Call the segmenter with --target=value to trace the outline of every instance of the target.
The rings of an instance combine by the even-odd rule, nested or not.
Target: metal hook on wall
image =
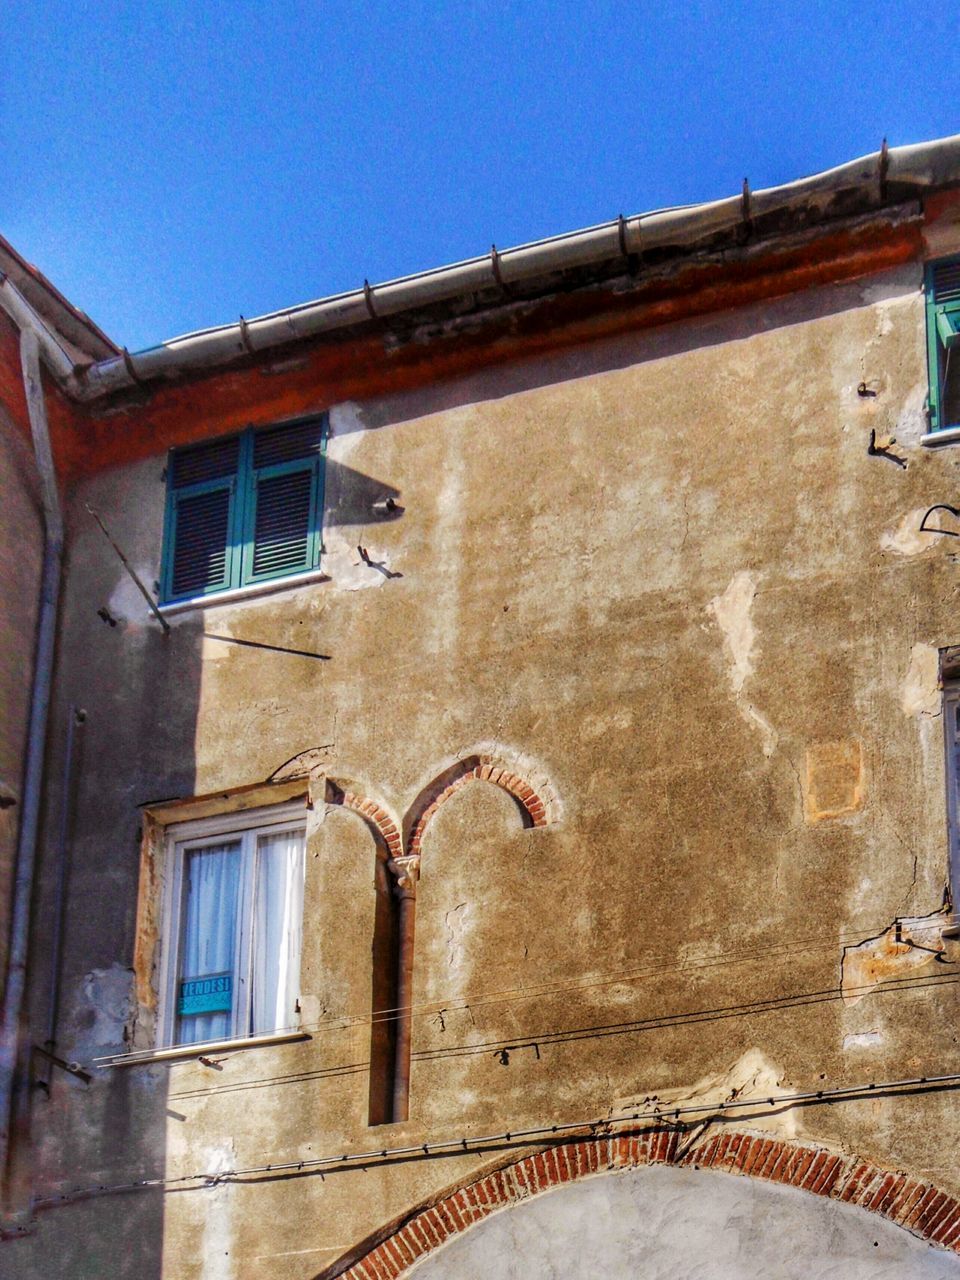
[[[939,534],[946,536],[960,537],[960,532],[929,527],[926,522],[929,517],[934,511],[941,510],[947,511],[956,518],[960,520],[960,509],[958,509],[946,504],[935,504],[926,511],[922,519],[918,531]]]

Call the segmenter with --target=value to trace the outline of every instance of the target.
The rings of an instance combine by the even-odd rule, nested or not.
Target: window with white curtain
[[[296,1029],[303,903],[305,827],[302,807],[291,810],[265,810],[177,825],[169,830],[164,957],[161,981],[161,1040],[164,1045],[187,1045]]]

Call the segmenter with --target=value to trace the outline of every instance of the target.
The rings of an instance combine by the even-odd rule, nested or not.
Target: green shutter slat
[[[181,489],[196,484],[234,476],[238,469],[240,449],[240,436],[235,436],[177,450],[171,456],[171,484],[174,489]]]
[[[930,269],[930,287],[933,303],[938,304],[960,300],[960,259],[934,263]]]
[[[293,461],[310,460],[320,455],[323,443],[323,419],[316,418],[258,431],[254,435],[253,465],[255,470]]]
[[[255,577],[276,576],[313,567],[313,489],[314,471],[313,467],[264,476],[257,476],[255,480],[255,512],[250,573]]]
[[[169,594],[172,599],[204,594],[230,585],[230,560],[231,488],[222,487],[176,496],[173,521],[173,548],[171,560]]]

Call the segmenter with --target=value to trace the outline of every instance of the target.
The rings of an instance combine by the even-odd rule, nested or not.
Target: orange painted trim
[[[587,1177],[658,1164],[703,1168],[775,1182],[874,1212],[936,1246],[960,1254],[960,1200],[927,1183],[850,1155],[776,1137],[726,1130],[678,1154],[680,1132],[672,1128],[652,1128],[640,1132],[567,1140],[497,1167],[461,1185],[378,1232],[319,1274],[314,1280],[396,1280],[426,1256],[492,1214],[559,1186]]]
[[[62,470],[71,479],[161,454],[169,447],[304,413],[324,410],[333,404],[415,389],[507,362],[531,359],[630,331],[637,331],[887,269],[922,257],[922,224],[919,218],[893,227],[884,220],[809,238],[803,244],[741,258],[734,262],[694,263],[666,279],[639,284],[635,289],[596,287],[503,308],[480,318],[475,332],[451,332],[428,341],[408,341],[388,346],[389,326],[361,336],[329,338],[259,356],[231,369],[116,395],[108,406],[59,405],[51,417]]]

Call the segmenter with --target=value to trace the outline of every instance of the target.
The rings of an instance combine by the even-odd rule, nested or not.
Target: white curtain
[[[232,980],[234,1001],[238,993],[238,976],[235,971],[237,910],[241,867],[241,848],[239,842],[215,844],[188,852],[184,869],[185,881],[184,931],[181,943],[180,982],[216,974],[230,973]],[[178,1021],[177,1043],[192,1043],[227,1037],[232,1034],[232,1011],[181,1016]]]
[[[258,841],[252,950],[253,993],[250,1032],[261,1033],[293,1027],[295,1023],[294,1002],[297,996],[300,972],[300,945],[303,906],[304,858],[304,835],[302,830],[260,834]]]

